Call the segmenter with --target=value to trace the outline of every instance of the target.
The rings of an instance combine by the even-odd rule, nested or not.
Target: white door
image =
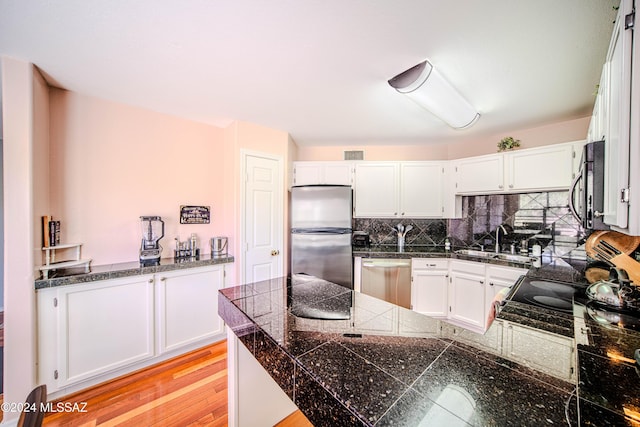
[[[244,193],[244,228],[243,232],[244,246],[244,275],[242,283],[250,283],[280,277],[283,273],[283,229],[284,225],[283,204],[283,182],[281,160],[267,155],[243,153],[242,157],[246,179]]]

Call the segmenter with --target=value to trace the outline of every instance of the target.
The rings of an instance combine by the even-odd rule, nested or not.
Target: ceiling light
[[[456,130],[469,127],[477,121],[480,115],[458,92],[455,88],[448,83],[444,77],[437,72],[430,62],[425,61],[390,79],[388,83],[399,92],[404,94]]]

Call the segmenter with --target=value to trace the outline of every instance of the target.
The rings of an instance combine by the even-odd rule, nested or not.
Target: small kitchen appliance
[[[159,265],[162,248],[159,243],[160,239],[164,236],[164,223],[160,216],[140,216],[141,223],[142,237],[140,252],[140,262],[142,266],[155,265]]]

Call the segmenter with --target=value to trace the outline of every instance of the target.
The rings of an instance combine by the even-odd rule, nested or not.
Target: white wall
[[[36,105],[48,105],[47,93],[42,91],[43,79],[31,64],[18,60],[2,57],[3,129],[4,165],[3,169],[4,189],[4,220],[5,238],[4,267],[5,301],[4,402],[22,402],[35,384],[35,292],[33,284],[34,246],[33,220],[34,216],[34,189],[42,175],[34,168],[36,152],[44,147],[47,141],[39,140],[42,134],[33,129],[47,124],[38,122],[44,115],[43,110],[36,111]],[[3,422],[15,420],[19,414],[10,412],[4,414]]]
[[[165,237],[160,241],[163,257],[173,257],[176,236],[183,241],[195,232],[200,240],[201,254],[210,253],[208,242],[211,237],[231,233],[224,221],[226,207],[222,195],[230,177],[224,174],[223,130],[216,127],[51,87],[51,146],[50,150],[51,216],[61,221],[61,240],[70,243],[82,243],[82,257],[92,259],[92,265],[138,261],[141,238],[140,215],[160,215],[165,223]],[[180,205],[210,206],[211,210],[211,224],[186,225],[179,222]]]

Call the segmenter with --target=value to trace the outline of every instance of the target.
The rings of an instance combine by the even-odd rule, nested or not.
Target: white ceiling
[[[590,115],[615,16],[618,0],[458,0],[452,3],[439,0],[0,0],[0,54],[27,60],[40,68],[53,86],[220,126],[237,119],[289,132],[299,145],[427,144],[527,128]],[[427,58],[483,114],[471,129],[454,131],[389,87],[386,80]]]

